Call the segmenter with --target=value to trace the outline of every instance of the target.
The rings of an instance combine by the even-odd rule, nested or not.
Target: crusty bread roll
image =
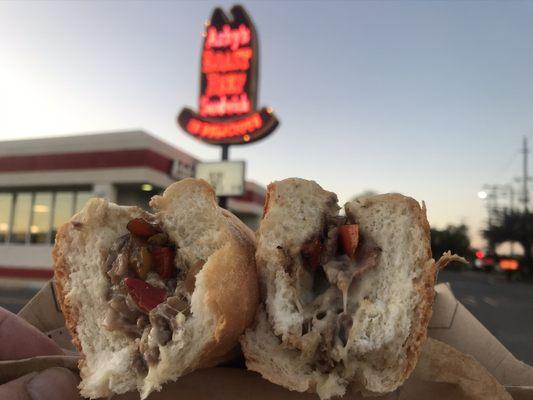
[[[86,397],[97,398],[138,389],[143,399],[152,391],[161,389],[163,383],[171,381],[195,369],[214,365],[227,358],[238,343],[238,338],[253,320],[259,298],[254,256],[255,246],[253,233],[231,213],[218,207],[211,187],[204,180],[186,179],[168,186],[162,196],[154,196],[150,203],[156,214],[149,214],[136,207],[122,207],[101,199],[91,199],[83,209],[59,230],[53,252],[55,280],[59,301],[67,326],[80,353],[81,394]],[[130,228],[130,224],[135,218],[139,226]],[[148,231],[152,228],[158,231],[155,236]],[[172,254],[169,264],[165,254]],[[160,294],[167,298],[161,302]],[[128,233],[133,229],[137,234]]]
[[[293,178],[269,184],[264,214],[257,236],[256,260],[260,281],[262,301],[254,327],[247,330],[241,341],[248,368],[258,372],[266,379],[292,390],[315,392],[323,399],[344,395],[348,390],[371,394],[391,392],[403,383],[416,364],[431,313],[437,266],[431,255],[429,227],[424,206],[412,199],[399,194],[378,195],[349,202],[345,207],[346,217],[340,216],[336,195],[322,189],[316,182]],[[338,243],[340,226],[358,224],[359,240],[355,253],[348,255],[343,243]],[[318,256],[310,247],[320,249]]]

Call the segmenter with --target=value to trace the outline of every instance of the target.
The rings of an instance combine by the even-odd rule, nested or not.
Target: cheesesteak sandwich
[[[156,212],[152,214],[135,207],[118,206],[103,199],[93,199],[58,232],[53,252],[55,280],[59,301],[67,326],[80,353],[81,394],[86,397],[97,398],[138,389],[143,399],[166,382],[171,381],[197,368],[211,366],[225,360],[238,343],[238,338],[253,320],[258,304],[258,288],[254,257],[255,244],[252,232],[232,214],[218,207],[212,188],[204,180],[186,179],[168,187],[161,196],[154,196],[149,204]]]
[[[293,178],[269,184],[263,218],[258,232],[256,259],[260,282],[262,301],[254,327],[247,330],[241,341],[248,368],[258,372],[266,379],[292,390],[316,392],[323,399],[344,395],[347,390],[373,394],[391,392],[403,383],[415,366],[426,331],[434,295],[433,289],[438,265],[431,257],[429,227],[424,208],[411,198],[397,194],[379,195],[348,202],[345,207],[345,216],[340,216],[336,194],[323,190],[316,182]],[[445,263],[455,256],[448,255],[438,263]]]

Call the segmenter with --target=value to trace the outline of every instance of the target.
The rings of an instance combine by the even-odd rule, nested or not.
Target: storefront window
[[[61,225],[68,221],[71,216],[72,216],[74,208],[74,192],[56,192],[54,211],[53,227],[51,235],[52,241],[53,242],[58,229]]]
[[[80,211],[88,200],[93,196],[92,192],[88,191],[79,191],[81,192],[76,192],[76,206],[75,211],[76,213]]]
[[[32,193],[26,193],[17,193],[15,200],[15,207],[13,225],[12,231],[11,238],[10,242],[15,243],[26,243],[26,235],[29,225],[31,213]]]
[[[52,192],[36,192],[32,209],[32,216],[30,230],[30,243],[47,243],[48,233],[50,229],[50,217],[52,205]]]
[[[13,193],[0,193],[0,243],[6,242],[8,233],[9,231],[10,217],[13,199]]]
[[[68,221],[74,213],[78,212],[93,195],[91,191],[79,190],[48,191],[0,192],[0,244],[4,243],[39,244],[53,243],[59,227]]]

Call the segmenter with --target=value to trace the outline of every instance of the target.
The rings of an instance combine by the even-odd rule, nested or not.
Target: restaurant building
[[[83,207],[90,197],[103,197],[122,205],[135,205],[148,209],[149,199],[177,180],[194,176],[197,158],[141,130],[9,141],[0,141],[0,277],[37,278],[45,279],[52,276],[52,266],[51,250],[58,227]],[[241,196],[228,199],[228,208],[253,229],[257,227],[262,211],[265,193],[265,188],[251,182],[245,182],[245,193]]]

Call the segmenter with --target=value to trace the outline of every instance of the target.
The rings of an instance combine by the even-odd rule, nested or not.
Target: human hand
[[[76,375],[66,368],[51,368],[43,371],[30,373],[0,386],[0,399],[21,400],[76,400],[81,399],[77,387],[79,379]],[[0,361],[21,359],[38,356],[51,355],[63,355],[61,349],[50,339],[30,324],[8,311],[0,307]]]

